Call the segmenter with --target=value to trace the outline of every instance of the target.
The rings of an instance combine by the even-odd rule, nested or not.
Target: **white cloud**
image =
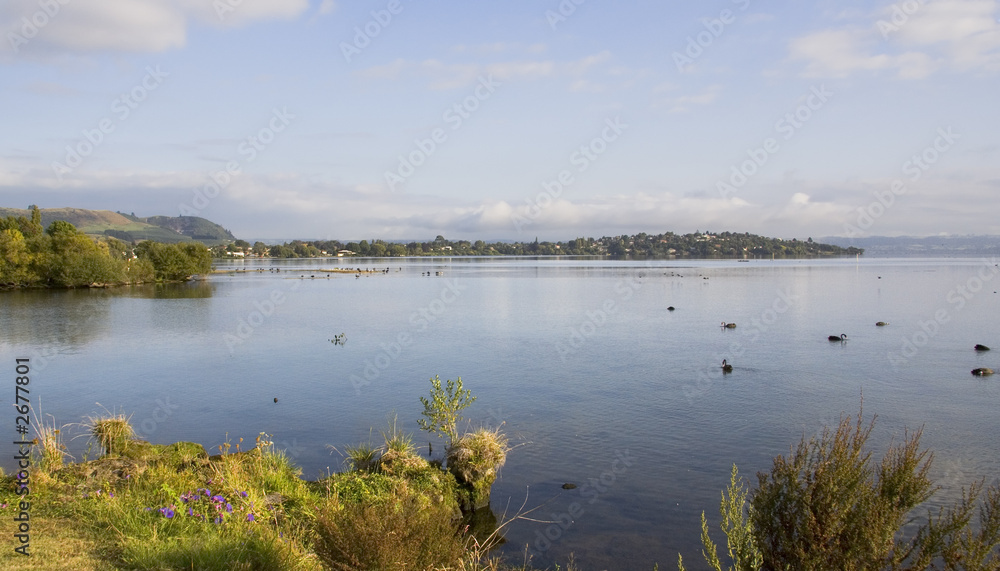
[[[789,60],[806,62],[802,74],[808,77],[845,77],[857,72],[890,72],[902,79],[923,79],[941,70],[992,72],[1000,71],[1000,24],[997,20],[998,0],[936,0],[919,3],[905,3],[917,7],[904,12],[902,2],[887,6],[874,15],[851,17],[852,22],[838,27],[821,30],[791,40],[789,47]]]
[[[667,107],[670,113],[677,113],[690,111],[693,106],[702,106],[707,105],[715,101],[722,89],[721,85],[716,84],[706,87],[699,93],[664,98],[656,106]],[[653,91],[664,91],[668,92],[672,90],[674,86],[663,86]]]
[[[357,72],[359,76],[367,79],[394,80],[404,77],[422,77],[428,79],[428,87],[437,90],[452,89],[465,86],[475,82],[477,78],[492,75],[499,81],[524,79],[531,80],[562,75],[579,78],[598,66],[605,63],[611,59],[610,53],[606,51],[567,62],[557,62],[550,60],[533,60],[505,61],[489,63],[448,63],[435,59],[429,59],[418,62],[410,60],[398,59],[390,63],[379,66],[373,66]],[[574,85],[576,89],[585,86],[577,81]]]
[[[75,0],[67,3],[55,2],[60,11],[50,15],[42,10],[37,0],[5,0],[0,6],[0,30],[4,31],[4,46],[6,51],[48,55],[103,51],[136,52],[159,52],[184,46],[189,25],[194,22],[220,27],[240,26],[259,20],[294,18],[308,8],[308,0],[217,0],[131,0],[124,2],[105,0]],[[24,18],[44,23],[29,39],[25,33],[31,31],[24,23]],[[28,42],[11,42],[8,34],[21,34]]]

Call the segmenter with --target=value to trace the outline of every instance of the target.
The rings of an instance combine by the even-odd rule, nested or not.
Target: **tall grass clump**
[[[465,554],[465,539],[459,534],[451,511],[445,503],[430,503],[404,486],[395,488],[384,501],[372,502],[341,501],[336,495],[318,512],[314,550],[325,566],[336,571],[351,571],[361,569],[376,571],[410,571],[453,568],[461,562]]]
[[[380,452],[379,448],[369,443],[363,443],[356,445],[349,445],[345,447],[346,459],[354,471],[361,472],[373,472],[378,470],[379,466]]]
[[[47,424],[35,414],[33,428],[35,435],[33,442],[37,447],[34,451],[35,457],[35,464],[41,473],[49,475],[63,466],[65,459],[72,458],[62,440],[62,429],[57,426],[54,417],[47,415],[51,420],[51,424]]]
[[[506,460],[506,456],[510,449],[507,437],[498,428],[494,429],[482,428],[464,435],[449,448],[447,458],[447,467],[459,484],[463,484],[469,492],[468,497],[462,499],[463,509],[472,511],[489,504],[490,490]]]
[[[109,456],[119,456],[124,455],[136,434],[130,422],[132,415],[126,416],[122,413],[115,414],[109,412],[104,416],[87,416],[83,425],[90,437],[99,445],[102,455]]]

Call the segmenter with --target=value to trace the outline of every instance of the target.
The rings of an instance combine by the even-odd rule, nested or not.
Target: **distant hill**
[[[178,217],[156,216],[141,218],[134,215],[104,210],[91,210],[72,208],[40,209],[43,226],[48,226],[52,221],[63,220],[71,223],[83,232],[93,235],[108,235],[128,241],[151,240],[166,243],[172,243],[196,240],[211,246],[228,243],[237,240],[232,234],[220,225],[200,217]],[[0,217],[13,216],[31,217],[28,209],[4,208],[0,207]]]
[[[866,257],[965,257],[996,256],[1000,255],[1000,236],[990,235],[968,236],[892,237],[877,236],[860,238],[834,237],[821,237],[820,241],[844,247],[857,247],[864,248]]]

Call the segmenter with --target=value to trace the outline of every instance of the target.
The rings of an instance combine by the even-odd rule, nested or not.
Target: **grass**
[[[96,441],[105,455],[123,455],[135,436],[134,430],[130,423],[131,416],[126,416],[122,413],[117,414],[109,413],[109,416],[88,416],[83,426],[87,431],[92,439]]]
[[[463,534],[458,505],[458,485],[451,473],[417,455],[412,436],[401,431],[394,418],[382,433],[384,444],[349,448],[348,459],[357,469],[310,483],[302,479],[300,469],[283,453],[274,449],[269,435],[261,433],[252,447],[225,444],[212,457],[197,443],[152,444],[136,440],[128,415],[108,412],[103,416],[88,417],[81,425],[101,455],[96,459],[67,463],[62,439],[66,431],[52,421],[34,424],[38,441],[31,474],[31,558],[4,549],[0,556],[0,568],[88,570],[123,569],[178,570],[182,569],[308,571],[327,569],[371,569],[483,571],[528,570],[527,564],[509,567],[488,554],[489,542]],[[19,509],[12,476],[5,476],[0,491],[0,518],[14,518]],[[493,434],[495,442],[506,442]]]
[[[463,510],[474,510],[488,505],[491,488],[506,460],[506,455],[510,449],[507,437],[498,429],[481,428],[458,439],[447,451],[447,462],[448,468],[465,492],[460,496]]]

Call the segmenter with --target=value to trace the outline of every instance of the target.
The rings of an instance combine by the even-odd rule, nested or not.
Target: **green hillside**
[[[92,235],[109,235],[123,240],[135,242],[149,240],[165,243],[174,243],[190,241],[199,241],[209,246],[229,243],[236,239],[228,230],[206,219],[198,217],[177,217],[157,216],[142,218],[129,214],[104,210],[91,210],[71,208],[40,209],[43,227],[56,220],[63,220],[71,223],[84,233]],[[30,213],[27,209],[5,208],[0,207],[0,217],[13,216],[24,216],[30,218]]]

